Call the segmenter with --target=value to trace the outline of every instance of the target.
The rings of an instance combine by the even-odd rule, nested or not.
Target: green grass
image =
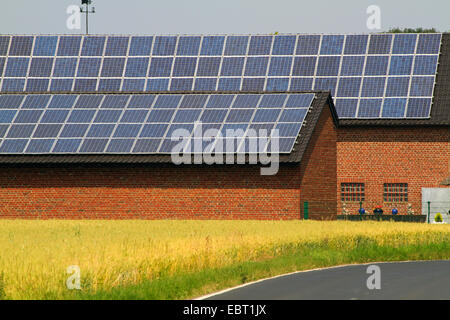
[[[368,238],[361,237],[361,244],[348,250],[344,249],[338,250],[330,248],[326,245],[320,246],[301,246],[285,252],[280,256],[262,261],[250,261],[236,264],[223,268],[209,269],[194,273],[187,273],[165,277],[151,281],[144,281],[138,285],[131,285],[118,287],[105,291],[98,291],[94,293],[73,292],[70,298],[77,299],[170,299],[192,299],[210,293],[260,279],[297,271],[348,264],[388,261],[423,260],[437,260],[450,259],[450,243],[446,242],[421,245],[391,246],[379,246]]]
[[[46,221],[0,220],[0,299],[183,299],[192,298],[258,279],[301,270],[346,264],[386,261],[450,259],[450,225],[431,225],[418,223],[327,221],[186,221],[179,220],[149,221],[70,221],[54,220]],[[81,290],[67,290],[67,266],[78,265],[81,271]]]

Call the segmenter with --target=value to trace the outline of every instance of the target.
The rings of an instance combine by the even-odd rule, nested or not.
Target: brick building
[[[50,38],[31,36],[30,46],[24,37],[0,36],[0,195],[0,218],[136,219],[299,219],[303,217],[305,201],[309,203],[309,217],[315,219],[333,219],[343,211],[343,202],[350,213],[356,213],[362,201],[366,210],[379,203],[385,208],[397,207],[401,214],[406,212],[408,203],[420,214],[422,187],[446,188],[450,172],[450,34],[443,34],[439,42],[439,63],[434,73],[431,111],[424,116],[398,116],[359,117],[351,103],[361,100],[366,79],[375,80],[380,76],[343,77],[347,45],[353,57],[364,59],[364,68],[369,68],[371,58],[385,57],[389,64],[398,38],[392,35],[390,53],[371,53],[371,43],[381,43],[376,35],[368,41],[365,53],[360,55],[350,45],[354,39],[346,36],[340,53],[318,54],[313,77],[309,78],[308,67],[314,53],[301,50],[302,36],[267,36],[272,46],[264,63],[264,36],[254,42],[255,52],[252,57],[252,36],[241,60],[237,58],[232,63],[243,62],[239,87],[234,85],[236,78],[225,76],[225,67],[239,52],[239,38],[228,37],[220,52],[214,53],[219,44],[211,40],[197,52],[180,57],[173,53],[174,65],[167,82],[162,72],[164,64],[152,71],[152,65],[171,59],[163,52],[131,55],[133,38],[127,46],[121,43],[126,37],[107,38],[100,53],[92,53],[98,46],[89,43],[101,37],[79,37],[82,44],[75,55],[66,53],[74,46],[71,37],[58,36],[53,45]],[[169,152],[155,152],[149,144],[154,136],[143,136],[143,129],[150,120],[122,121],[134,96],[165,96],[168,90],[171,96],[203,94],[212,95],[259,95],[262,100],[269,96],[293,93],[314,95],[311,105],[299,123],[299,130],[295,135],[293,148],[280,154],[280,165],[277,175],[260,175],[261,164],[252,164],[247,154],[243,164],[173,164]],[[77,103],[50,108],[57,96],[78,101],[83,97],[100,95],[102,100],[95,106],[80,107],[86,112],[77,116],[77,121],[70,120],[77,110]],[[106,99],[125,95],[128,102],[117,119],[95,122],[104,107],[113,113],[114,106],[105,107]],[[288,37],[298,39],[292,49],[292,64],[285,78],[281,77],[288,55],[277,51],[288,48]],[[75,123],[80,131],[89,108],[95,111],[86,123],[83,133],[66,139],[69,126]],[[124,121],[130,130],[139,123],[139,135],[116,137]],[[352,96],[345,84],[359,79],[362,88],[357,96]],[[416,35],[418,45],[408,57],[417,59],[421,38],[424,48],[431,46],[423,35]],[[190,87],[184,87],[190,78],[188,59],[199,61]],[[332,57],[340,60],[335,83],[327,72],[333,68]],[[99,63],[96,76],[89,75],[94,65],[87,64],[82,72],[82,63],[96,59]],[[425,79],[415,75],[411,69],[401,77],[411,82]],[[212,87],[206,86],[212,78],[210,73],[217,59],[217,80]],[[150,66],[140,79],[138,63],[146,59]],[[120,68],[120,48],[127,48],[119,76],[114,76],[115,69]],[[271,122],[277,127],[283,114],[288,107],[286,102],[279,108],[281,116]],[[63,120],[44,121],[48,111],[61,118],[65,111]],[[396,99],[397,95],[389,96],[388,83],[380,100]],[[266,62],[265,78],[258,76],[257,69]],[[417,99],[409,85],[405,101]],[[94,125],[103,130],[112,130],[107,134],[93,132]],[[31,64],[24,69],[20,65],[29,55]],[[36,111],[36,118],[20,122],[18,118],[31,116]],[[182,41],[180,36],[174,46],[179,54]],[[318,43],[327,50],[326,35]],[[251,125],[256,124],[254,115],[251,120],[241,120]],[[77,66],[69,73],[71,59]],[[246,108],[258,110],[261,106],[256,104]],[[135,88],[141,79],[146,84]],[[425,52],[420,59],[433,55]],[[392,82],[403,80],[392,76]],[[145,113],[155,108],[148,106]],[[53,46],[54,52],[45,52]]]

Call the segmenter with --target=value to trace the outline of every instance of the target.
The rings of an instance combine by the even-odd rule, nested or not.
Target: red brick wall
[[[303,202],[307,200],[309,207],[309,217],[313,219],[336,219],[336,207],[337,205],[335,196],[336,192],[337,174],[337,162],[336,164],[337,151],[336,146],[337,132],[333,122],[329,108],[324,108],[315,129],[302,160],[301,173],[301,185],[302,215],[303,213]]]
[[[442,127],[400,127],[396,128],[390,127],[340,127],[338,131],[337,155],[338,173],[338,214],[342,213],[342,204],[340,200],[340,183],[365,183],[365,194],[366,202],[364,206],[366,210],[372,210],[374,205],[382,205],[385,212],[390,214],[393,207],[398,207],[400,215],[406,213],[407,203],[397,204],[383,203],[383,183],[408,183],[408,200],[416,214],[421,214],[421,187],[446,187],[439,184],[449,176],[450,166],[450,129]],[[360,204],[347,202],[346,205],[351,214],[356,214]]]
[[[156,164],[150,165],[52,165],[4,166],[0,167],[0,218],[11,218],[124,219],[140,218],[145,219],[209,219],[300,219],[300,186],[311,190],[302,192],[304,197],[318,199],[335,195],[336,180],[331,183],[328,176],[335,174],[335,158],[336,133],[328,110],[321,117],[306,154],[304,164],[281,164],[278,174],[271,176],[260,176],[260,166],[246,165],[203,165],[181,166]],[[324,212],[329,215],[336,212],[335,207],[332,212]],[[319,184],[328,183],[324,186]]]

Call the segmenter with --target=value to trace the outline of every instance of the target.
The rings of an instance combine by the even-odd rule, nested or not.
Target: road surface
[[[428,261],[385,263],[375,263],[360,265],[353,265],[295,273],[269,279],[235,288],[218,294],[205,297],[206,300],[276,300],[323,299],[327,300],[336,299],[450,299],[450,260],[443,261]],[[377,287],[374,270],[367,274],[367,270],[370,265],[375,265],[379,267],[380,278],[378,282],[380,289],[368,289],[367,284],[369,276],[369,284],[373,287]]]

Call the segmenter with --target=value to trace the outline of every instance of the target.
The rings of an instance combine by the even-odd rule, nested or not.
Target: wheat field
[[[325,247],[338,250],[345,250],[356,247],[366,240],[381,246],[385,245],[401,247],[405,245],[450,243],[450,225],[432,225],[409,223],[379,222],[315,221],[183,221],[175,220],[153,221],[136,220],[120,221],[76,221],[54,220],[29,221],[23,220],[0,220],[0,299],[62,299],[71,297],[66,285],[68,267],[73,265],[80,266],[82,291],[96,292],[121,286],[134,285],[146,280],[152,280],[182,273],[189,273],[212,268],[217,269],[245,261],[269,260],[295,248]]]

